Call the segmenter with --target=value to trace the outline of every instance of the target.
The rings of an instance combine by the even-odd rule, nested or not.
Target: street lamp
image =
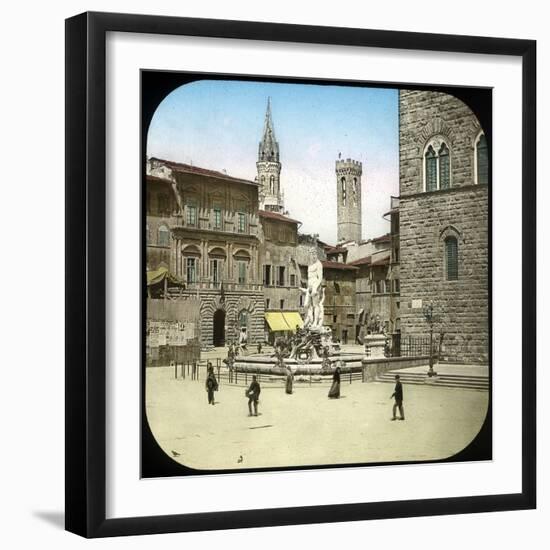
[[[428,305],[423,308],[424,317],[429,326],[430,330],[429,358],[429,370],[427,374],[430,377],[437,375],[433,368],[433,327],[434,323],[439,321],[439,317],[434,315],[433,301]]]

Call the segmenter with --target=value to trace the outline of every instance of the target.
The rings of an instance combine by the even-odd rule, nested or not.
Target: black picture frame
[[[99,537],[330,522],[527,509],[535,508],[536,504],[536,127],[536,41],[525,40],[295,25],[107,13],[84,13],[66,20],[66,426],[66,529],[85,537]],[[516,56],[522,59],[522,368],[522,491],[511,494],[314,506],[106,519],[106,238],[106,109],[106,35],[108,31],[288,42]]]

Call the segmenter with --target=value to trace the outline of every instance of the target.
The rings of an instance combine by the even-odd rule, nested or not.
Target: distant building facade
[[[250,342],[263,340],[264,302],[261,275],[259,268],[259,247],[258,190],[255,182],[234,178],[222,173],[158,159],[149,159],[147,170],[147,227],[151,239],[155,230],[161,245],[147,242],[147,266],[152,270],[161,265],[157,249],[169,250],[169,271],[182,282],[183,288],[174,299],[192,296],[200,301],[201,325],[201,347],[221,346],[230,340],[236,341],[241,330],[246,329]],[[160,195],[168,197],[169,205],[161,210],[157,208]],[[163,235],[165,226],[169,229],[168,236]]]
[[[321,262],[323,266],[323,274],[325,289],[324,314],[324,325],[331,327],[333,339],[338,340],[343,344],[356,343],[356,313],[355,282],[357,267],[342,263],[328,260]]]
[[[348,266],[356,268],[354,276],[355,284],[355,324],[353,332],[355,342],[362,343],[365,336],[378,327],[389,335],[397,333],[399,329],[399,281],[395,279],[395,273],[391,258],[391,235],[387,234],[382,236],[357,243],[353,242],[327,248],[327,260],[335,262],[345,262]],[[346,329],[350,335],[349,323],[351,319],[347,311],[346,322]]]
[[[302,326],[303,302],[301,288],[301,275],[297,257],[298,253],[298,228],[300,222],[276,212],[259,210],[260,226],[260,263],[262,271],[263,292],[266,312],[265,339],[272,342],[277,333],[294,331],[297,325]]]
[[[172,222],[172,217],[178,208],[171,181],[165,178],[166,174],[158,173],[158,176],[148,176],[146,192],[146,225],[145,230],[146,252],[146,268],[151,271],[163,267],[169,269],[171,262],[171,237],[170,226]]]
[[[444,332],[442,356],[450,360],[473,362],[487,362],[489,352],[488,297],[488,249],[489,159],[486,138],[475,115],[462,101],[450,95],[437,92],[400,90],[399,94],[400,192],[398,211],[399,218],[400,322],[402,335],[415,336],[426,335],[429,330],[422,309],[433,302],[434,314],[441,318],[435,329]]]

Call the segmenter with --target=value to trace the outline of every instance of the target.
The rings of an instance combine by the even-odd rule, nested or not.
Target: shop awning
[[[292,331],[295,332],[296,326],[303,329],[303,320],[298,312],[282,312],[283,316],[286,322]]]
[[[265,313],[266,320],[271,330],[275,332],[282,331],[289,331],[290,329],[285,320],[283,316],[282,312],[269,312]]]
[[[265,318],[270,328],[274,332],[278,332],[282,331],[289,332],[295,332],[296,326],[303,327],[303,320],[298,312],[265,312]]]
[[[159,269],[152,271],[147,271],[147,286],[155,285],[164,282],[165,278],[168,279],[168,282],[174,284],[182,284],[182,282],[176,277],[170,273],[168,269],[164,267],[160,267]]]

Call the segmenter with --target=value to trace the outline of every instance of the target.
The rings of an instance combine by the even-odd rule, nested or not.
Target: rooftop
[[[152,157],[150,160],[160,163],[170,168],[175,172],[195,175],[199,175],[229,181],[227,182],[239,183],[256,186],[257,188],[258,183],[253,181],[234,177],[222,172],[191,165]]]
[[[358,266],[367,265],[371,264],[372,258],[372,256],[365,256],[367,257],[360,258],[349,263],[349,265]]]
[[[301,224],[301,222],[278,213],[270,211],[262,210],[258,211],[260,218],[265,218],[292,223]]]
[[[339,246],[336,246],[324,245],[325,252],[328,254],[343,253],[347,252],[348,250],[347,248]]]
[[[384,242],[390,242],[391,240],[390,232],[386,234],[378,237],[373,238],[372,241],[373,243]]]
[[[390,263],[390,256],[388,255],[375,260],[376,261],[372,261],[371,265],[373,266],[386,265]]]
[[[329,269],[348,270],[352,270],[354,271],[358,269],[358,268],[350,264],[346,264],[338,262],[330,261],[321,261],[323,268]]]

